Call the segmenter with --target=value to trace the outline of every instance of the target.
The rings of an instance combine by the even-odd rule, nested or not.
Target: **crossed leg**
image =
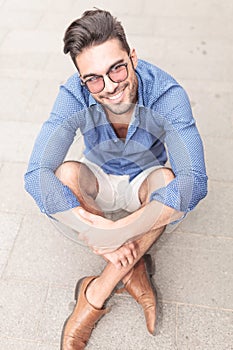
[[[88,303],[96,309],[102,309],[103,305],[118,283],[122,280],[125,286],[133,274],[136,267],[134,267],[162,233],[164,230],[165,226],[163,226],[155,229],[153,228],[132,243],[135,248],[137,253],[133,260],[124,265],[119,269],[110,261],[107,261],[106,266],[100,275],[93,279],[87,287],[85,291],[85,296]],[[57,170],[55,174],[62,182],[70,188],[77,197],[83,207],[87,210],[95,214],[103,216],[103,214],[100,208],[96,205],[95,199],[98,193],[98,183],[94,175],[87,166],[77,162],[65,162]],[[171,170],[165,168],[161,168],[151,173],[142,184],[139,191],[139,198],[143,206],[149,202],[150,194],[158,188],[163,187],[173,180],[174,176]],[[124,245],[111,254],[124,254]],[[153,333],[153,327],[149,325],[148,329],[152,329],[151,333]]]
[[[157,229],[153,229],[145,234],[134,242],[137,252],[137,257],[131,263],[126,266],[122,266],[120,270],[116,268],[113,264],[109,262],[99,278],[95,279],[91,284],[87,290],[87,297],[90,303],[96,307],[101,308],[104,302],[109,296],[119,281],[123,280],[124,283],[129,278],[131,269],[137,262],[148,250],[166,228],[164,226]],[[95,199],[98,193],[98,183],[96,178],[92,171],[84,164],[76,161],[66,161],[56,170],[55,174],[64,185],[68,186],[78,199],[82,207],[91,213],[102,216],[104,215],[102,211],[98,206]],[[166,185],[175,178],[171,170],[167,168],[161,168],[151,173],[143,182],[139,190],[139,198],[143,206],[149,202],[151,193],[157,189]],[[95,293],[95,289],[99,291],[98,293]],[[100,293],[101,289],[104,293]]]

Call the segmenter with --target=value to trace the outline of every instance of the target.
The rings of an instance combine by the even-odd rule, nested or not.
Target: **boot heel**
[[[144,260],[146,265],[147,273],[149,274],[150,278],[154,275],[155,275],[155,264],[154,260],[151,256],[150,254],[145,254],[144,256]]]

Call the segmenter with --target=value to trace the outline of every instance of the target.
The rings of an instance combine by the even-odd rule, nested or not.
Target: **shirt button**
[[[118,139],[115,139],[113,140],[115,144],[116,143],[118,142]]]

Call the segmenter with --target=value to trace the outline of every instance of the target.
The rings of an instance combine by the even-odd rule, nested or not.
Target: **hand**
[[[115,225],[115,222],[111,220],[105,218],[101,216],[93,214],[89,212],[81,207],[77,207],[79,208],[75,208],[75,211],[78,215],[82,221],[83,221],[89,225],[90,225],[96,228],[107,229],[105,230],[113,229]]]
[[[116,250],[111,252],[106,252],[102,250],[93,249],[94,252],[99,255],[103,256],[106,260],[112,262],[110,263],[114,264],[117,269],[121,269],[123,267],[127,267],[128,265],[132,265],[138,255],[137,248],[137,246],[135,242],[129,242],[131,243],[126,243]]]

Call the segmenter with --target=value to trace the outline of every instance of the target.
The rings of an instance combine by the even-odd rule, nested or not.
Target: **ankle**
[[[122,281],[124,284],[125,285],[126,285],[130,278],[131,278],[134,271],[134,267],[123,277]]]
[[[104,290],[101,286],[99,282],[99,277],[96,277],[88,286],[85,293],[87,301],[90,305],[97,309],[102,309],[105,301],[106,300],[108,296],[103,292]]]

